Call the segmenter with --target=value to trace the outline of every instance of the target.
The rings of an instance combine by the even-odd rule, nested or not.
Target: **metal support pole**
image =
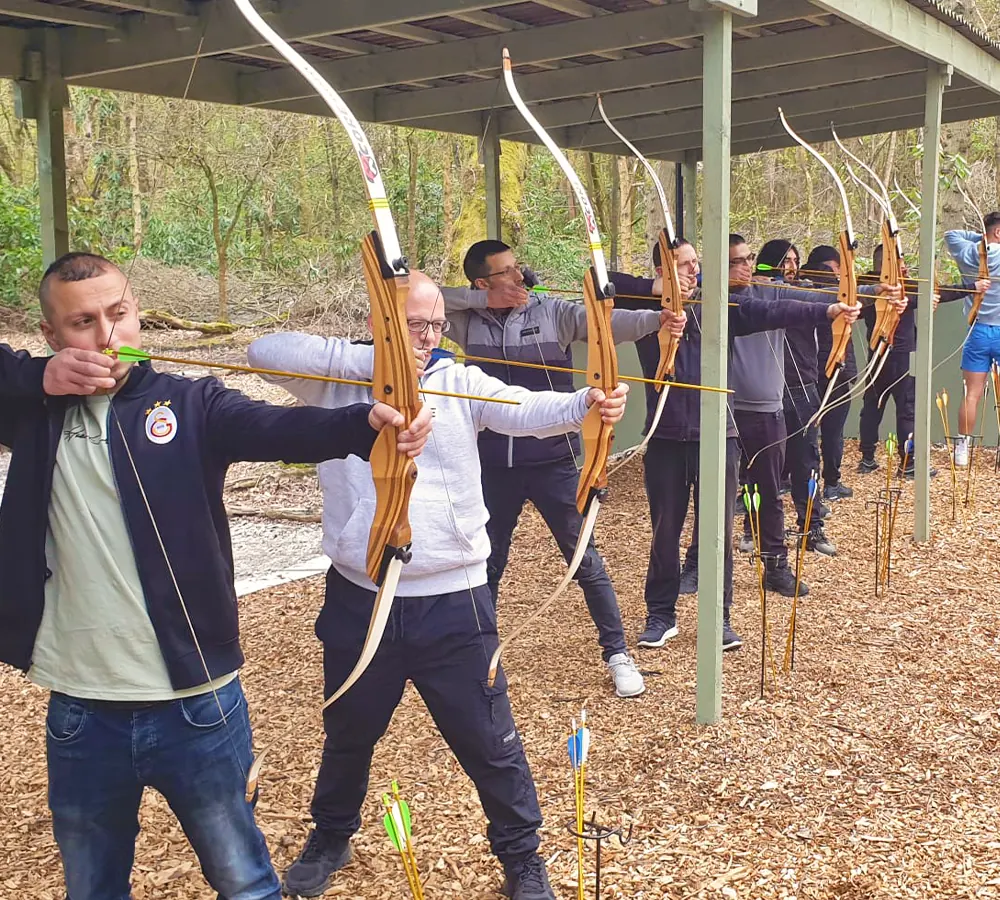
[[[683,235],[692,245],[697,246],[698,242],[697,186],[697,154],[693,151],[688,151],[682,164],[684,197],[684,204],[686,216]]]
[[[500,161],[501,149],[496,116],[491,116],[486,126],[482,144],[481,159],[485,172],[487,238],[493,240],[501,240],[502,222]]]
[[[915,500],[914,539],[919,542],[930,540],[930,443],[932,410],[933,323],[932,295],[934,288],[936,225],[938,197],[940,135],[944,88],[951,82],[952,67],[930,61],[927,72],[923,145],[922,198],[919,247],[919,269],[921,276],[918,292],[917,327],[916,398],[914,430]]]
[[[66,86],[61,76],[58,36],[57,29],[44,29],[41,34],[42,48],[42,69],[36,97],[37,142],[43,264],[47,266],[69,250],[69,236],[64,125],[63,110],[68,96]]]
[[[732,13],[712,10],[704,15],[703,74],[703,134],[704,184],[703,229],[702,384],[725,388],[727,384],[728,341],[728,247],[730,192],[731,96],[732,68]],[[721,715],[722,660],[721,655],[722,603],[724,584],[726,452],[727,395],[703,391],[701,398],[699,478],[699,578],[697,648],[697,722],[714,723]]]

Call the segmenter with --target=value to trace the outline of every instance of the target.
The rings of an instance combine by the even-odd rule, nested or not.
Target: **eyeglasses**
[[[755,261],[757,257],[756,253],[751,253],[745,256],[730,258],[729,261],[729,268],[736,267],[743,265],[752,265]]]
[[[406,321],[408,330],[411,335],[425,335],[429,328],[433,330],[435,334],[439,335],[447,333],[451,327],[451,322],[447,320],[432,320],[415,319]]]
[[[512,278],[515,274],[520,272],[520,267],[516,264],[514,265],[508,266],[501,270],[489,273],[482,277],[488,278],[496,276],[504,275]]]

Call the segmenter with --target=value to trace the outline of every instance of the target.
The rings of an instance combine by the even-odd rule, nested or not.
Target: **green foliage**
[[[37,193],[34,188],[16,188],[0,176],[0,304],[16,308],[26,308],[42,273],[42,251],[40,237],[40,219]]]

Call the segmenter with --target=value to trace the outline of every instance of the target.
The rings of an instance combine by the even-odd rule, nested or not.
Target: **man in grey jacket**
[[[478,241],[466,253],[463,267],[472,289],[444,289],[447,314],[453,328],[449,336],[471,356],[495,359],[497,363],[481,363],[484,370],[508,383],[534,389],[573,391],[573,374],[504,364],[508,361],[572,368],[572,344],[587,341],[587,311],[582,304],[526,291],[523,274],[510,247],[500,241]],[[485,430],[479,440],[484,495],[490,515],[488,527],[492,549],[488,565],[488,582],[495,598],[508,559],[513,533],[525,502],[530,500],[545,520],[566,560],[571,559],[583,522],[576,505],[578,439],[575,434],[540,440],[514,437]],[[604,659],[619,697],[635,697],[645,691],[642,677],[628,653],[617,598],[602,559],[592,539],[576,576],[597,631]],[[615,343],[633,342],[658,331],[667,314],[654,311],[613,310],[612,327]],[[683,317],[677,322],[678,336],[683,330]]]

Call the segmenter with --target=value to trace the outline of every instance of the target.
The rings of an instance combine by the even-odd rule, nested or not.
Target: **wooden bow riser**
[[[898,234],[892,231],[889,221],[885,219],[881,227],[881,239],[883,251],[883,258],[879,280],[882,285],[893,286],[901,283],[901,261],[899,253]],[[885,297],[875,297],[876,316],[869,344],[870,349],[874,351],[882,342],[890,346],[898,323],[898,318],[892,305]]]
[[[839,239],[840,273],[838,297],[840,303],[850,306],[857,306],[857,283],[854,265],[854,253],[857,246],[849,238],[846,232],[842,232]],[[826,365],[825,372],[828,381],[842,364],[851,338],[851,326],[842,316],[838,316],[832,323],[833,341]]]
[[[662,277],[661,307],[679,313],[683,311],[683,297],[678,275],[675,250],[670,241],[666,229],[662,229],[659,236]],[[674,374],[676,356],[679,345],[679,339],[672,335],[668,327],[661,327],[658,333],[660,356],[655,379],[661,382],[672,378]],[[656,386],[657,391],[662,390],[662,383]]]
[[[988,250],[985,233],[984,234],[979,249],[979,270],[978,275],[979,279],[985,279],[989,278],[988,258]],[[986,292],[976,292],[973,299],[968,318],[968,324],[971,328],[976,321]]]
[[[588,324],[588,346],[587,381],[590,388],[598,388],[608,395],[618,387],[618,367],[611,325],[613,299],[603,296],[597,286],[596,274],[591,267],[585,276],[584,293]],[[593,495],[602,493],[607,487],[607,460],[613,438],[613,428],[602,421],[600,406],[595,404],[588,410],[581,429],[584,453],[576,500],[578,509],[583,515]]]
[[[417,477],[417,467],[413,460],[397,452],[398,433],[407,427],[420,410],[414,352],[405,326],[408,279],[404,276],[386,277],[391,270],[385,261],[377,235],[373,232],[364,239],[362,246],[362,261],[371,304],[372,333],[376,348],[372,392],[375,400],[391,405],[404,416],[404,428],[385,427],[379,433],[370,456],[376,499],[376,507],[367,551],[366,570],[373,583],[381,585],[390,560],[397,555],[404,563],[409,561],[412,535],[408,515],[409,500]]]

